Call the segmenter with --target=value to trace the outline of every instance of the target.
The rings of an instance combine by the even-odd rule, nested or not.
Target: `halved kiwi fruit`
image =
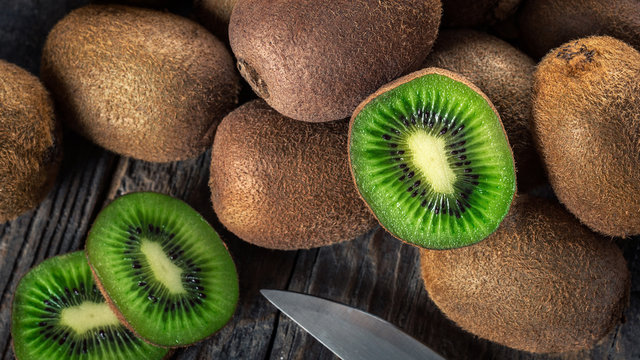
[[[365,100],[356,110],[350,121],[349,155],[352,173],[359,192],[383,227],[399,239],[426,248],[453,248],[473,244],[485,238],[494,231],[507,213],[515,192],[516,184],[513,156],[497,111],[488,99],[478,88],[456,73],[436,68],[429,68],[403,77],[385,86]]]
[[[161,359],[168,353],[167,349],[155,347],[138,338],[120,322],[97,288],[90,269],[83,252],[76,252],[47,259],[27,273],[20,281],[13,299],[11,331],[15,356],[18,360],[101,359]]]
[[[238,298],[238,279],[234,263],[224,244],[211,226],[193,209],[182,201],[162,194],[145,192],[125,195],[115,200],[100,212],[89,233],[86,248],[87,256],[100,289],[109,303],[127,326],[150,343],[168,347],[184,346],[208,337],[227,323],[234,313]]]

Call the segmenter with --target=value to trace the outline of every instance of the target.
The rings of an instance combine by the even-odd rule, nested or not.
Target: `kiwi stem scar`
[[[445,194],[450,194],[454,192],[454,186],[457,176],[451,168],[447,159],[445,140],[441,137],[436,137],[421,131],[417,131],[406,140],[416,165],[420,169],[435,192]]]
[[[107,303],[97,303],[89,301],[82,302],[82,304],[62,309],[60,316],[60,320],[61,324],[68,326],[73,329],[76,333],[81,335],[90,330],[96,328],[100,328],[111,325],[118,326],[120,323],[117,317],[109,307]]]
[[[159,243],[145,239],[143,239],[141,243],[141,251],[145,256],[157,281],[164,285],[170,293],[175,294],[185,293],[187,292],[182,283],[182,279],[181,275],[183,270],[172,262],[166,255],[162,247]]]

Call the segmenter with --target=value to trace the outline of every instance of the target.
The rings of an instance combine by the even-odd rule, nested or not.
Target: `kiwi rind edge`
[[[360,103],[353,113],[349,121],[347,145],[349,147],[351,143],[352,131],[354,121],[362,109],[377,97],[401,85],[426,75],[435,74],[444,76],[450,78],[467,86],[482,97],[490,107],[498,119],[512,158],[513,160],[513,151],[509,143],[503,123],[497,110],[485,93],[463,76],[459,74],[445,69],[434,67],[429,67],[406,75],[399,78],[384,85]],[[362,195],[357,185],[356,180],[351,161],[351,156],[348,157],[349,168],[353,183],[356,189],[358,194],[368,209],[384,230],[395,238],[409,245],[420,248],[421,246],[404,240],[397,236],[386,228],[379,220],[377,216]],[[511,202],[512,204],[517,192],[517,179],[514,179],[514,192],[512,196]],[[514,175],[517,171],[514,162]],[[470,246],[474,244],[468,244],[460,247]],[[508,214],[504,213],[503,219]]]

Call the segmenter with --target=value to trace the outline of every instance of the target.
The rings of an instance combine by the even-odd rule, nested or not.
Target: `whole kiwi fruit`
[[[232,13],[229,28],[230,44],[236,57],[239,70],[257,94],[277,111],[290,118],[312,122],[320,122],[343,119],[349,116],[360,102],[380,86],[401,75],[418,69],[435,40],[441,16],[441,0],[423,0],[419,1],[399,0],[380,1],[376,0],[238,0]]]
[[[213,146],[209,183],[214,210],[222,224],[245,241],[267,248],[290,250],[323,246],[351,239],[374,227],[376,222],[358,195],[349,173],[346,148],[348,125],[346,120],[324,123],[307,123],[287,118],[271,108],[262,100],[254,100],[238,108],[223,119],[216,134]]]
[[[575,216],[592,229],[606,235],[626,237],[640,232],[640,52],[621,41],[610,37],[590,37],[569,42],[549,53],[539,64],[535,73],[532,129],[551,184],[558,198]]]
[[[194,7],[194,14],[203,25],[217,36],[224,41],[228,41],[228,28],[232,10],[238,0],[195,0],[193,5]]]
[[[433,50],[427,57],[423,65],[425,67],[439,67],[459,73],[480,88],[492,101],[499,113],[513,151],[517,171],[518,191],[526,191],[546,181],[543,168],[536,150],[529,128],[532,104],[533,73],[535,69],[535,63],[531,58],[508,43],[494,36],[474,30],[462,29],[458,30],[444,30],[440,32]]]
[[[443,13],[442,20],[443,27],[473,27],[483,25],[490,25],[505,19],[515,12],[521,0],[442,0]]]
[[[148,161],[162,162],[180,160],[195,157],[211,145],[215,129],[221,118],[235,106],[239,89],[239,78],[235,72],[232,59],[224,45],[199,24],[179,16],[154,10],[115,5],[90,5],[71,12],[54,27],[48,37],[44,48],[41,71],[43,80],[50,89],[63,115],[63,120],[79,133],[101,146],[116,153]]]
[[[584,227],[558,204],[546,200],[520,195],[514,202],[509,214],[495,233],[481,243],[463,248],[445,251],[421,250],[421,269],[425,287],[430,297],[447,317],[464,329],[480,337],[517,349],[537,353],[555,353],[590,348],[619,323],[629,298],[630,274],[621,251],[614,243],[595,234]]]
[[[608,35],[624,41],[640,50],[640,2],[633,0],[525,0],[521,10],[518,14],[518,21],[522,43],[525,48],[533,57],[540,58],[551,50],[570,40],[595,35]]]
[[[0,223],[10,220],[33,208],[42,201],[51,188],[57,175],[62,157],[62,135],[60,126],[54,114],[53,102],[49,94],[38,78],[16,65],[0,60]]]

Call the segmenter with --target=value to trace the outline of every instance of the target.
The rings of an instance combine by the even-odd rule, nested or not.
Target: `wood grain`
[[[0,225],[0,354],[3,359],[13,359],[10,332],[11,299],[19,280],[30,268],[48,257],[83,248],[86,235],[99,210],[115,197],[133,191],[157,191],[183,199],[201,213],[220,232],[236,262],[240,281],[240,301],[232,321],[218,333],[202,342],[174,353],[173,360],[216,359],[337,359],[334,355],[270,305],[259,293],[260,288],[286,289],[308,293],[348,304],[385,318],[449,359],[520,359],[525,360],[572,359],[640,359],[640,238],[619,241],[629,262],[633,280],[630,305],[626,312],[626,321],[593,349],[579,353],[554,355],[532,355],[510,349],[478,338],[461,330],[435,307],[424,290],[419,275],[417,250],[394,239],[378,227],[354,240],[324,248],[296,251],[275,251],[256,247],[240,240],[223,228],[212,211],[208,186],[210,151],[193,160],[163,164],[154,164],[117,156],[91,144],[68,131],[65,135],[65,158],[54,189],[39,206],[14,221]],[[41,47],[51,26],[72,9],[88,1],[84,0],[51,1],[23,0],[0,0],[0,57],[21,65],[34,73],[38,72]],[[185,13],[186,5],[172,10]]]

